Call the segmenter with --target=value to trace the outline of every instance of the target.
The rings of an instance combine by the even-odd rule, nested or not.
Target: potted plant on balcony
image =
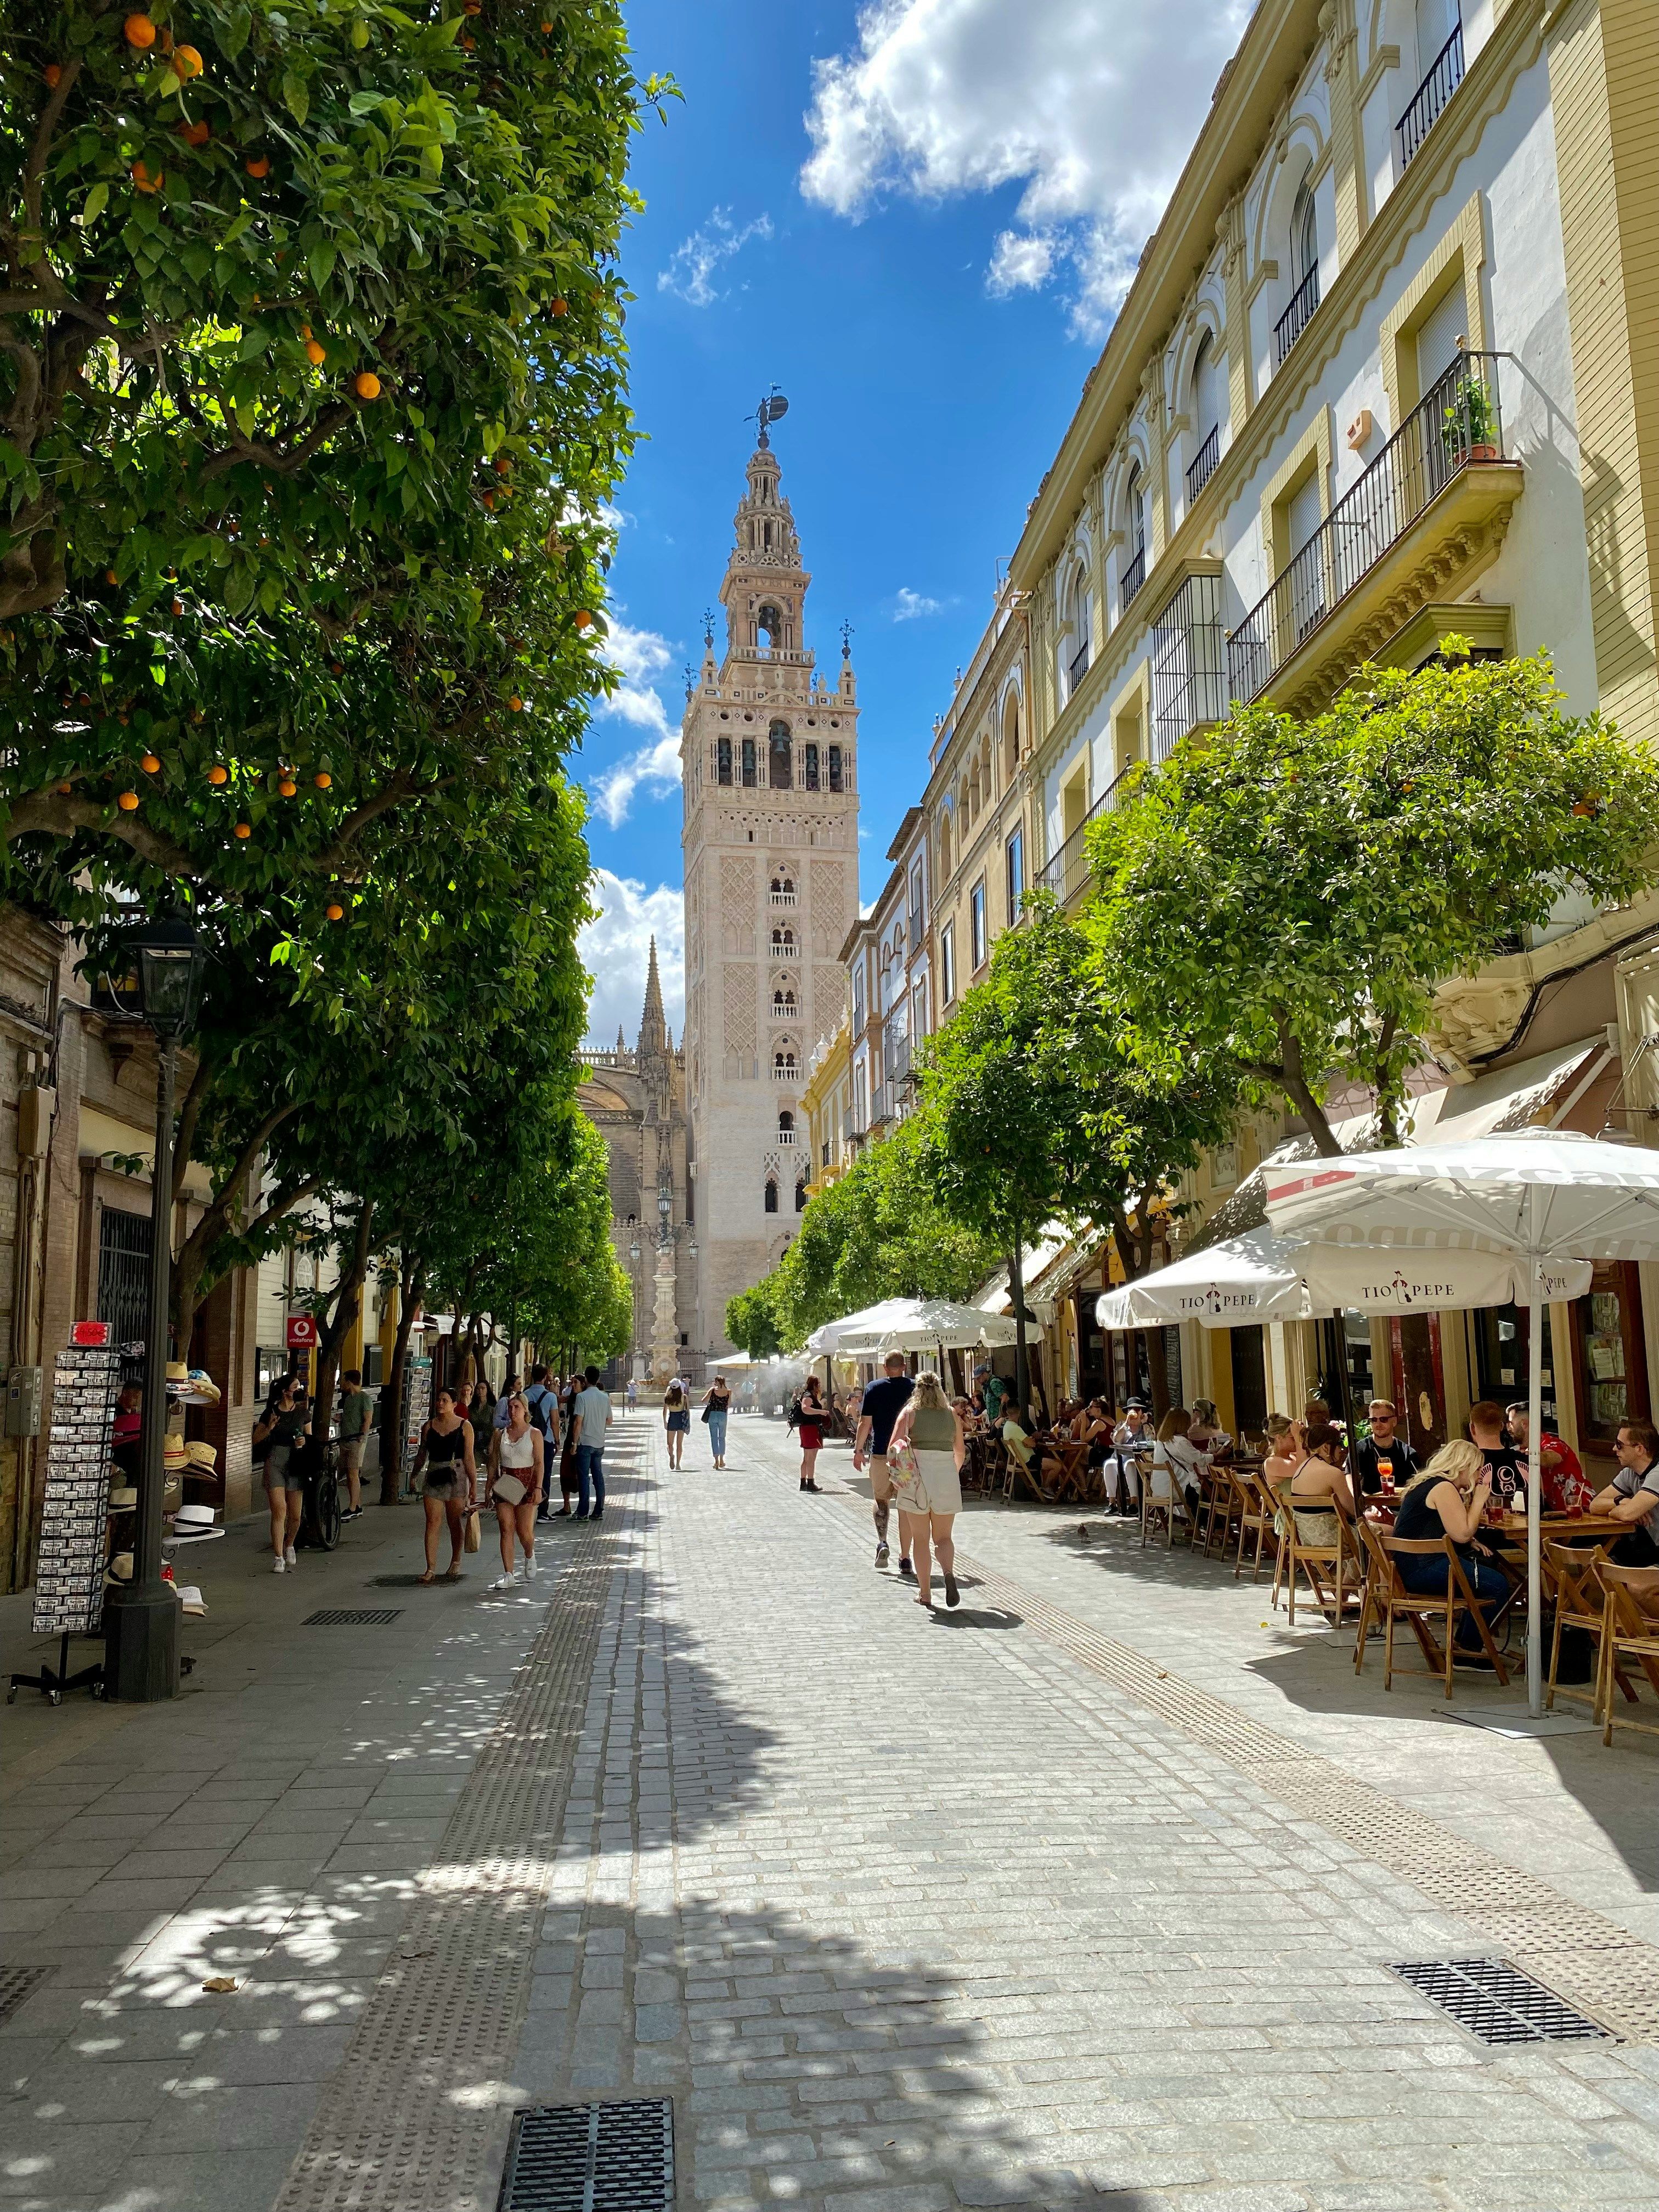
[[[1495,410],[1483,383],[1473,374],[1466,374],[1459,380],[1443,412],[1443,441],[1449,463],[1455,466],[1462,460],[1494,461],[1501,458],[1496,437]]]

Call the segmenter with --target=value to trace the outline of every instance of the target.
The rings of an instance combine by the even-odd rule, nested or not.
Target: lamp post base
[[[157,1702],[177,1696],[179,1680],[179,1605],[174,1589],[164,1581],[150,1584],[112,1587],[106,1592],[105,1611],[105,1693],[107,1698],[131,1702]]]

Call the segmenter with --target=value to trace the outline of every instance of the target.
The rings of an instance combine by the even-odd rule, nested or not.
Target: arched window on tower
[[[718,784],[730,787],[732,782],[732,742],[729,738],[721,738],[716,740],[716,772]]]
[[[778,790],[790,790],[793,786],[793,748],[788,724],[781,720],[775,720],[770,726],[769,735],[769,780],[770,787]]]
[[[778,1187],[775,1179],[769,1176],[764,1186],[764,1209],[768,1213],[775,1214],[779,1210]]]
[[[794,1127],[794,1118],[792,1111],[788,1109],[781,1109],[778,1116],[778,1127],[780,1133],[787,1133],[793,1134]]]
[[[843,757],[842,746],[831,744],[827,749],[828,781],[831,793],[841,793],[843,789]]]
[[[808,1197],[806,1180],[803,1177],[797,1181],[795,1188],[795,1211],[799,1215],[805,1210]]]

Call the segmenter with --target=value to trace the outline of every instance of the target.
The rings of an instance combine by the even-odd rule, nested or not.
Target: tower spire
[[[638,1054],[642,1058],[647,1051],[660,1054],[665,1051],[665,1025],[660,988],[655,939],[653,933],[649,945],[648,968],[643,1010],[638,1042]]]

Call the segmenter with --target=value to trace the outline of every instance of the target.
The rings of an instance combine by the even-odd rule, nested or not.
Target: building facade
[[[855,1154],[851,1067],[849,1022],[845,1013],[831,1035],[820,1039],[809,1061],[801,1102],[805,1126],[806,1187],[808,1197],[815,1196],[844,1173]]]
[[[827,684],[805,640],[805,600],[810,580],[769,434],[763,427],[735,519],[735,540],[720,593],[726,625],[726,651],[717,665],[711,626],[701,668],[689,687],[682,735],[687,992],[684,1054],[697,1249],[689,1333],[696,1352],[729,1356],[725,1305],[774,1267],[793,1237],[797,1203],[805,1204],[802,1097],[812,1048],[840,1022],[846,979],[837,955],[858,910],[858,708],[855,679],[845,640],[837,681]]]
[[[696,1238],[691,1204],[691,1159],[684,1049],[675,1048],[664,1015],[654,939],[651,942],[644,1005],[635,1046],[629,1049],[619,1030],[615,1048],[581,1052],[586,1072],[577,1101],[608,1146],[612,1245],[634,1287],[633,1339],[625,1369],[636,1379],[661,1381],[674,1373],[699,1374],[691,1329],[696,1293]]]

